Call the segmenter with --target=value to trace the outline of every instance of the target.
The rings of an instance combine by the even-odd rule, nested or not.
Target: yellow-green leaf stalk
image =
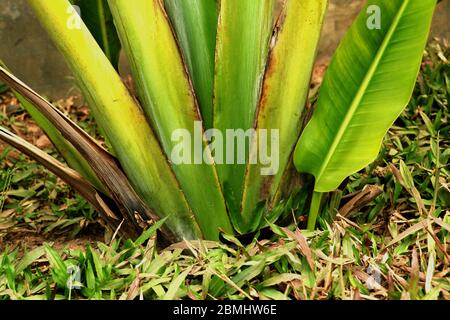
[[[64,56],[93,112],[94,117],[111,143],[123,169],[137,192],[145,203],[158,214],[163,217],[168,216],[167,224],[176,234],[189,238],[195,238],[199,236],[198,228],[191,211],[162,150],[146,119],[139,106],[130,94],[118,75],[86,27],[74,12],[70,10],[70,3],[66,0],[27,0],[37,17]]]
[[[242,215],[254,223],[252,230],[258,227],[259,218],[254,211],[262,201],[268,205],[266,209],[270,210],[270,203],[279,189],[280,183],[291,159],[295,145],[298,140],[303,120],[302,116],[308,97],[311,76],[315,60],[328,1],[324,0],[286,0],[277,24],[277,32],[273,35],[272,47],[270,52],[257,113],[256,128],[258,133],[266,129],[268,143],[262,143],[256,138],[252,145],[252,152],[267,155],[271,155],[273,172],[263,175],[263,169],[269,166],[260,162],[256,164],[249,164],[247,168],[242,205]],[[269,141],[277,131],[278,141],[273,144]]]
[[[225,137],[227,130],[241,130],[245,131],[254,128],[255,114],[258,103],[269,50],[269,43],[273,31],[277,0],[221,0],[217,36],[214,98],[215,97],[213,118],[214,127],[221,131]],[[246,164],[237,159],[237,140],[233,148],[224,146],[224,154],[235,159],[217,166],[219,176],[233,223],[240,232],[245,233],[252,229],[248,226],[254,223],[241,215],[241,202],[243,193]],[[250,137],[245,140],[245,163],[249,158]],[[229,138],[226,145],[231,146]]]
[[[205,237],[216,240],[220,229],[229,232],[233,231],[228,215],[214,164],[205,139],[204,140],[200,113],[192,86],[171,26],[161,1],[157,0],[109,0],[110,8],[123,46],[129,60],[140,100],[145,111],[149,118],[162,147],[172,164],[172,168],[196,217],[199,225]],[[172,138],[178,132],[184,132],[189,134],[187,143],[191,144],[191,148],[187,151],[189,159],[185,162],[177,163],[171,158],[176,147],[180,145],[180,140]]]

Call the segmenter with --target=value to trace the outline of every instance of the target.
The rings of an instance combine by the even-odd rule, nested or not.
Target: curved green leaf
[[[216,0],[186,0],[182,1],[176,0],[165,0],[165,6],[170,18],[175,31],[191,76],[201,112],[205,128],[210,129],[213,124],[213,99],[214,63],[218,13]]]
[[[358,17],[343,40],[331,62],[320,91],[317,109],[298,142],[295,153],[295,165],[299,171],[313,174],[315,178],[315,192],[328,192],[336,189],[347,176],[361,169],[376,158],[383,138],[389,128],[400,114],[410,99],[419,69],[424,48],[427,40],[436,0],[369,0],[367,6]],[[380,12],[380,28],[377,28],[377,16]]]

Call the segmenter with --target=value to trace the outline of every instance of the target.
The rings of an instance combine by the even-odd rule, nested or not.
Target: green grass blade
[[[391,0],[370,0],[362,12],[352,26],[339,47],[330,65],[321,88],[317,108],[312,119],[301,136],[295,152],[295,164],[299,171],[313,174],[316,178],[314,191],[323,192],[334,191],[346,177],[364,167],[376,158],[384,135],[407,104],[411,96],[419,69],[424,48],[427,40],[436,0]],[[381,14],[379,29],[373,20],[378,9]]]
[[[24,271],[27,267],[31,265],[38,259],[45,254],[45,246],[40,246],[26,253],[20,261],[16,264],[15,269],[16,273],[19,274]]]
[[[192,269],[192,267],[188,267],[188,268],[172,280],[167,291],[163,297],[162,296],[161,300],[173,300],[177,299],[177,294],[181,287],[185,281],[186,277],[188,276]]]
[[[134,241],[135,245],[137,246],[141,245],[155,234],[159,228],[161,228],[167,218],[168,217],[165,218],[160,220],[156,222],[146,230],[139,236],[139,238]]]
[[[198,230],[189,207],[163,152],[144,115],[112,66],[84,24],[77,28],[68,28],[67,23],[69,16],[67,10],[70,4],[67,0],[28,0],[41,23],[64,56],[68,64],[71,68],[99,126],[102,128],[113,147],[122,167],[134,188],[145,203],[159,215],[163,217],[170,215],[167,223],[171,230],[180,237],[194,238],[198,237]]]
[[[203,159],[212,160],[205,140],[203,138],[203,131],[200,121],[195,127],[194,122],[201,119],[197,105],[181,55],[171,29],[169,21],[159,0],[137,0],[133,1],[123,0],[110,0],[109,2],[122,44],[127,54],[143,107],[150,119],[161,144],[166,154],[174,163],[172,153],[181,142],[172,140],[175,133],[180,130],[189,135],[187,142],[191,144],[190,159],[180,164],[173,163],[172,167],[201,228],[204,235],[207,239],[218,239],[219,228],[232,233],[231,224],[229,220],[220,186],[214,166],[206,163]],[[201,142],[197,144],[192,142],[192,137],[197,137]],[[207,152],[204,158],[203,148]],[[200,148],[200,154],[195,150]]]
[[[260,95],[262,82],[268,55],[270,38],[274,27],[276,1],[270,0],[265,1],[243,0],[221,0],[220,5],[216,53],[215,84],[214,127],[220,130],[224,136],[227,129],[240,129],[245,131],[253,127],[255,119],[255,114]],[[233,154],[229,152],[223,154],[234,155],[234,164],[227,163],[217,166],[220,180],[225,194],[228,207],[236,228],[242,232],[248,231],[248,221],[243,221],[240,215],[240,208],[243,190],[246,165],[237,163],[236,142]],[[246,141],[246,160],[248,157],[249,137]]]
[[[216,0],[204,0],[200,1],[196,0],[181,1],[177,0],[165,0],[165,6],[177,36],[178,41],[183,53],[185,61],[190,73],[204,123],[204,127],[208,129],[213,127],[213,93],[214,71],[214,63],[216,40],[218,12]]]
[[[69,275],[67,271],[67,267],[60,255],[49,245],[45,245],[45,249],[46,257],[49,261],[52,275],[54,282],[61,288],[66,288]]]
[[[258,140],[253,141],[252,148],[260,154],[272,155],[272,170],[260,161],[256,164],[249,164],[247,168],[242,207],[242,214],[248,220],[254,222],[252,229],[258,228],[259,218],[254,216],[253,211],[261,201],[270,202],[274,197],[290,161],[295,145],[298,140],[303,119],[302,115],[308,96],[311,75],[314,64],[328,0],[287,0],[277,25],[279,31],[275,34],[264,81],[262,94],[257,112],[257,130],[267,129],[267,143],[259,144]],[[270,140],[274,134],[270,130],[278,130],[279,140],[272,150]]]

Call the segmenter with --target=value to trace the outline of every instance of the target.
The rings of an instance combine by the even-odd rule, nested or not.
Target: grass
[[[301,192],[277,207],[286,215],[284,226],[271,225],[269,230],[245,240],[223,234],[223,242],[183,242],[161,250],[157,245],[156,225],[149,229],[136,241],[118,239],[111,233],[105,234],[92,209],[53,175],[8,148],[0,152],[0,238],[0,299],[286,299],[450,299],[450,188],[449,184],[450,132],[448,101],[450,91],[449,66],[450,49],[444,41],[434,41],[429,45],[412,100],[386,137],[378,159],[374,163],[345,181],[340,190],[328,195],[319,223],[320,229],[312,233],[301,229],[305,227],[309,196]],[[12,115],[0,112],[0,122],[31,139],[23,123],[30,123],[19,106]],[[67,112],[80,121],[80,114],[69,108]],[[39,237],[33,244],[25,240],[33,236]]]

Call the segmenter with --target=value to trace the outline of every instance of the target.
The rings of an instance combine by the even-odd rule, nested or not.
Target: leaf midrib
[[[373,61],[369,68],[363,81],[359,88],[343,121],[337,133],[336,138],[329,150],[316,178],[316,182],[319,182],[337,148],[341,141],[343,136],[361,101],[369,85],[390,42],[397,28],[406,9],[410,2],[410,0],[405,0],[395,17],[380,47],[377,52]],[[316,183],[315,190],[317,192],[316,187],[318,184]]]

